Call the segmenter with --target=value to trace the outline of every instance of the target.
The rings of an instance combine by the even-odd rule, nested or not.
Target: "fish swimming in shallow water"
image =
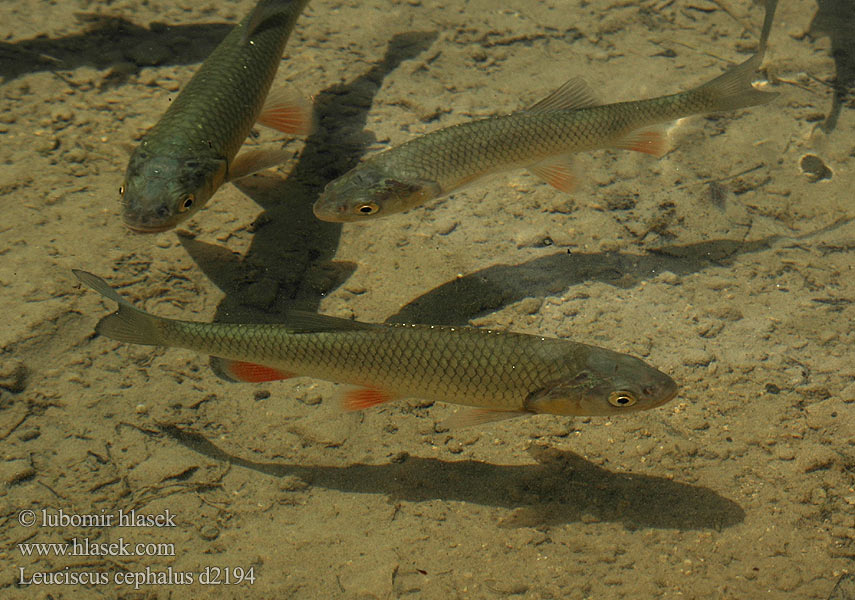
[[[686,92],[644,100],[602,105],[581,79],[572,79],[532,107],[507,115],[487,118],[434,131],[373,156],[327,185],[314,206],[314,213],[320,220],[336,222],[362,222],[404,211],[449,194],[485,176],[524,167],[561,191],[570,192],[576,184],[569,158],[573,153],[607,147],[633,150],[659,156],[665,152],[665,141],[660,133],[646,127],[696,114],[725,111],[767,103],[778,95],[752,88],[752,78],[761,64],[776,2],[769,1],[758,53],[715,79]]]
[[[120,192],[123,220],[128,227],[137,232],[157,232],[170,229],[202,208],[223,183],[284,162],[288,156],[280,149],[256,150],[236,155],[256,122],[287,133],[307,134],[311,127],[311,108],[309,102],[294,92],[276,90],[268,95],[286,43],[297,19],[309,0],[260,0],[254,9],[223,40],[184,87],[155,126],[149,130],[131,156]]]
[[[95,330],[104,336],[127,343],[183,348],[214,356],[215,371],[230,380],[259,382],[303,376],[360,386],[346,394],[343,405],[353,411],[400,398],[413,397],[476,407],[452,418],[449,426],[462,426],[539,413],[581,416],[609,416],[654,408],[671,400],[678,390],[672,378],[634,357],[586,344],[552,338],[463,327],[369,324],[315,314],[295,313],[289,324],[241,324],[192,322],[160,318],[135,308],[99,277],[75,269],[78,280],[119,304],[118,311],[101,319]]]

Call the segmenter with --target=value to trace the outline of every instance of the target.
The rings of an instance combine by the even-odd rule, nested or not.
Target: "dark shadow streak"
[[[652,278],[666,270],[681,275],[700,271],[711,266],[722,265],[735,256],[768,248],[779,236],[772,236],[754,241],[716,240],[681,246],[662,247],[645,254],[634,254],[615,252],[590,254],[561,252],[537,258],[519,265],[495,265],[448,282],[411,301],[386,322],[396,322],[454,325],[466,325],[469,320],[498,310],[512,303],[528,297],[543,297],[560,293],[571,286],[590,281],[599,281],[623,288],[633,287],[643,280]]]
[[[706,488],[677,482],[660,477],[614,472],[590,463],[575,453],[536,446],[529,451],[538,464],[524,465],[498,465],[472,460],[449,461],[409,456],[403,461],[379,465],[357,464],[341,467],[254,462],[228,454],[201,435],[167,425],[160,425],[164,434],[186,447],[207,457],[277,477],[293,476],[319,487],[351,493],[387,494],[392,500],[415,502],[434,500],[457,501],[516,510],[505,522],[504,526],[535,526],[578,522],[582,518],[621,523],[630,528],[642,527],[685,530],[702,529],[721,529],[744,521],[744,511],[734,502]]]
[[[339,241],[341,224],[318,221],[312,213],[312,205],[327,183],[355,166],[373,138],[363,131],[372,102],[385,77],[403,61],[414,58],[427,49],[436,37],[436,32],[410,32],[396,35],[389,42],[385,56],[362,75],[350,82],[333,86],[320,92],[315,99],[316,129],[309,137],[295,167],[286,179],[264,175],[238,181],[238,188],[265,209],[252,225],[254,236],[249,251],[242,257],[224,248],[195,240],[183,234],[180,238],[186,250],[210,279],[226,294],[217,311],[215,321],[252,322],[280,322],[288,310],[316,311],[321,299],[348,278],[355,268],[352,263],[332,263]]]
[[[121,83],[129,74],[145,66],[201,63],[231,29],[235,24],[212,24],[171,26],[153,22],[148,30],[121,18],[81,15],[84,19],[92,22],[89,31],[55,39],[43,37],[11,43],[0,42],[0,74],[5,82],[27,73],[42,71],[64,71],[86,66],[102,69],[122,65],[131,66],[115,72],[108,78],[115,84]]]
[[[821,125],[822,130],[829,134],[837,125],[842,106],[847,105],[851,108],[855,107],[855,3],[851,0],[817,0],[818,10],[811,23],[809,30],[810,35],[816,37],[827,35],[831,41],[831,54],[835,63],[836,75],[832,84],[835,93],[829,114]]]

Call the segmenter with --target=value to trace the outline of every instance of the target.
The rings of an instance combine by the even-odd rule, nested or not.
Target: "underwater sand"
[[[0,448],[0,596],[4,598],[785,598],[841,600],[855,570],[855,213],[855,120],[852,109],[853,22],[845,22],[846,2],[791,0],[779,6],[765,65],[778,99],[767,105],[683,121],[668,129],[672,149],[663,159],[618,150],[579,156],[580,188],[563,195],[523,171],[495,178],[424,208],[367,224],[336,225],[315,220],[310,207],[325,184],[371,153],[433,129],[530,105],[573,76],[582,75],[606,102],[687,90],[745,59],[755,49],[763,9],[747,1],[366,1],[314,0],[296,26],[274,85],[294,84],[315,98],[320,128],[304,141],[262,129],[248,144],[287,142],[294,160],[222,190],[179,234],[133,235],[121,224],[118,194],[130,145],[156,121],[180,86],[253,2],[28,1],[4,4],[0,56],[0,203]],[[564,337],[634,354],[678,380],[680,396],[660,409],[615,419],[536,416],[451,432],[436,426],[457,408],[411,400],[352,415],[338,410],[336,385],[304,379],[264,384],[228,384],[211,374],[204,355],[127,345],[93,335],[96,320],[115,308],[75,282],[72,267],[99,273],[144,309],[172,318],[276,321],[293,308],[362,320],[465,324]],[[22,556],[19,543],[114,542],[173,544],[174,556]],[[22,526],[21,510],[55,514],[173,514],[175,527]],[[20,586],[22,573],[98,573],[110,583]],[[115,576],[191,572],[194,584],[116,584]],[[254,573],[255,583],[197,582],[216,567]],[[835,104],[834,73],[849,95]]]

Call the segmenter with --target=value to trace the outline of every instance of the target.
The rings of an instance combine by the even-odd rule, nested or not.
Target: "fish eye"
[[[637,401],[635,395],[628,391],[623,390],[617,391],[611,393],[608,398],[608,402],[613,406],[618,407],[626,407],[634,405]]]
[[[371,215],[378,212],[379,208],[378,204],[371,202],[361,204],[356,207],[356,211],[363,215]]]
[[[192,206],[194,202],[195,198],[193,194],[187,194],[182,198],[180,206],[180,211],[183,212],[189,210]]]

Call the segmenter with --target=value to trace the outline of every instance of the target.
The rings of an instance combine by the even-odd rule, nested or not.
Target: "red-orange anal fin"
[[[257,120],[259,124],[293,135],[307,135],[311,133],[313,124],[312,107],[310,100],[294,89],[272,89],[266,99],[260,115]]]
[[[573,172],[572,165],[568,157],[560,157],[557,159],[551,159],[529,167],[529,171],[539,178],[546,182],[560,191],[569,193],[574,190],[577,185],[577,179]]]
[[[344,410],[351,411],[355,411],[367,409],[396,399],[397,397],[390,393],[376,388],[356,388],[346,392],[342,400],[342,406]]]
[[[218,375],[229,380],[240,382],[250,382],[254,383],[265,382],[287,379],[297,376],[295,374],[282,371],[278,369],[267,366],[249,362],[212,357],[211,362],[211,366]]]
[[[644,153],[659,157],[663,156],[666,152],[668,148],[667,140],[663,132],[656,130],[642,130],[632,132],[623,138],[619,140],[613,145],[617,148],[635,151]]]

